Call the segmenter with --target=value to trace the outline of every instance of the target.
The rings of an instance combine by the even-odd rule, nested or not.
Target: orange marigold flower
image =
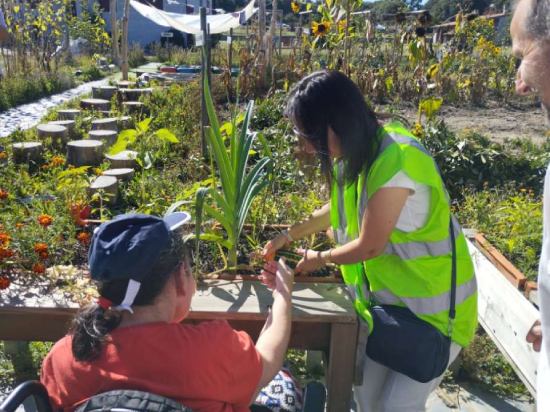
[[[17,229],[20,229],[24,227],[24,223],[18,222],[20,223],[16,223],[16,225],[15,225]]]
[[[9,193],[6,191],[2,189],[0,189],[0,199],[6,199],[8,197]]]
[[[9,245],[11,238],[7,233],[0,233],[0,245],[6,247]]]
[[[90,215],[91,211],[91,207],[80,202],[70,205],[70,212],[76,225],[81,226],[87,226],[87,220]]]
[[[11,281],[10,280],[7,276],[0,276],[0,290],[2,290],[7,289],[10,285]]]
[[[7,248],[1,247],[0,248],[0,261],[5,258],[8,258],[13,256],[14,255],[14,251]]]
[[[50,165],[53,167],[56,167],[61,166],[65,164],[65,159],[63,156],[55,155],[57,156],[53,156],[50,161]]]
[[[90,234],[87,232],[79,232],[77,235],[77,239],[80,243],[84,245],[88,245],[90,241]]]
[[[37,242],[39,243],[35,243],[34,247],[34,251],[39,254],[45,252],[47,253],[48,249],[48,245],[47,244],[42,242]]]
[[[53,218],[49,215],[45,214],[43,214],[38,217],[38,222],[41,226],[45,227],[49,226],[53,222]]]
[[[41,274],[45,272],[45,265],[42,263],[35,263],[32,267],[32,271],[37,274]]]
[[[0,151],[0,160],[3,160],[7,158],[8,156],[7,152],[3,151]]]

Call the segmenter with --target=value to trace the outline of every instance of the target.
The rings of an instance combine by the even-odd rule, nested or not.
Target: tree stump
[[[42,143],[38,142],[23,142],[19,143],[14,143],[12,146],[13,152],[14,162],[18,164],[27,163],[31,163],[40,164],[43,160],[42,153],[43,147]]]
[[[61,146],[67,142],[69,133],[67,127],[61,125],[48,123],[49,124],[40,124],[36,127],[39,138],[44,141],[50,137],[53,143]]]
[[[117,118],[119,130],[123,130],[132,128],[132,120],[131,116],[121,116]]]
[[[72,141],[67,144],[67,161],[68,163],[77,167],[84,166],[96,166],[100,164],[102,160],[103,142],[96,140],[86,139],[88,140],[82,140]]]
[[[139,100],[141,96],[151,95],[153,89],[151,88],[136,89],[136,88],[132,89],[124,88],[119,88],[118,92],[120,96],[122,101],[137,101]]]
[[[112,205],[116,204],[118,200],[118,182],[116,177],[110,176],[106,176],[102,175],[97,177],[91,184],[88,189],[90,196],[94,196],[97,192],[99,196],[105,203]]]
[[[110,109],[110,101],[103,99],[90,98],[88,99],[82,99],[80,103],[82,109],[100,111],[109,111]]]
[[[58,120],[56,121],[52,121],[47,124],[49,124],[58,125],[66,127],[68,129],[68,133],[71,137],[75,135],[76,128],[76,124],[74,120]]]
[[[119,129],[118,130],[118,125],[117,118],[108,117],[108,118],[97,119],[92,121],[91,125],[91,129],[94,130],[109,130],[117,132]]]
[[[134,81],[122,80],[116,83],[118,88],[125,88],[136,87],[137,85],[138,84]]]
[[[125,150],[120,152],[115,155],[111,155],[107,154],[105,157],[110,161],[110,165],[112,169],[123,168],[130,168],[134,169],[137,168],[137,164],[136,160],[138,153],[135,151]]]
[[[145,107],[144,103],[135,101],[125,101],[127,102],[123,102],[123,112],[132,115],[140,115],[144,113],[145,111]]]
[[[92,87],[92,97],[97,99],[101,99],[110,100],[115,95],[117,91],[117,87],[113,86],[95,86],[97,87]]]
[[[59,121],[60,120],[75,120],[77,116],[79,116],[81,112],[81,110],[77,109],[63,109],[57,111]]]
[[[124,181],[128,181],[132,179],[134,175],[134,169],[130,168],[117,168],[113,169],[104,170],[103,175],[116,177],[118,179]]]
[[[94,140],[98,140],[104,142],[105,146],[108,147],[112,145],[116,142],[118,136],[118,132],[111,130],[91,130],[88,135],[90,139]]]

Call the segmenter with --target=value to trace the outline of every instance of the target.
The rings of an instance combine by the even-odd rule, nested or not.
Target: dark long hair
[[[349,181],[354,181],[363,170],[367,170],[372,164],[376,156],[377,148],[376,133],[380,127],[374,112],[367,104],[360,90],[354,82],[341,72],[324,70],[310,74],[295,85],[290,94],[285,113],[300,132],[315,148],[320,159],[322,172],[330,180],[332,176],[332,161],[329,156],[328,145],[328,126],[339,136],[345,162],[345,178]]]
[[[120,312],[112,310],[105,310],[97,304],[92,304],[82,309],[74,318],[69,332],[72,336],[72,353],[77,361],[90,361],[98,357],[101,352],[110,332],[119,326],[122,318]],[[157,261],[150,269],[149,273],[141,283],[141,286],[132,306],[144,306],[152,304],[157,296],[162,292],[171,274],[179,270],[182,264],[189,264],[189,257],[181,235],[173,233],[171,237],[171,243],[169,248],[162,252]],[[115,306],[120,304],[124,298],[128,284],[128,279],[105,282],[98,282],[98,291],[101,296],[110,300]]]

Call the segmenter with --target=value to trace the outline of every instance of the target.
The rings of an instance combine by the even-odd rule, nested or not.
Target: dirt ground
[[[458,133],[466,129],[474,130],[496,141],[500,142],[506,139],[519,138],[528,138],[540,144],[550,138],[550,128],[547,124],[542,110],[539,105],[527,104],[512,106],[500,106],[496,104],[490,104],[485,107],[456,107],[444,106],[439,114],[439,118],[444,120],[451,130]],[[398,112],[403,115],[413,124],[416,119],[417,113],[414,108],[401,108]]]

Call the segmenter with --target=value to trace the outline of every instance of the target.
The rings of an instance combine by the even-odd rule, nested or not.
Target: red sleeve
[[[61,410],[62,406],[61,397],[59,392],[59,388],[56,382],[54,367],[52,357],[53,350],[47,355],[42,364],[40,375],[40,382],[46,387],[50,400],[50,402],[54,411]],[[55,349],[57,349],[61,346],[59,343],[54,346]]]
[[[244,405],[249,405],[259,383],[262,372],[262,365],[261,358],[255,347],[254,343],[249,335],[243,331],[236,331],[225,321],[210,322],[214,327],[211,343],[216,345],[216,349],[212,350],[212,368],[218,373],[227,378],[217,382],[221,384],[216,390],[220,398],[231,404]]]

